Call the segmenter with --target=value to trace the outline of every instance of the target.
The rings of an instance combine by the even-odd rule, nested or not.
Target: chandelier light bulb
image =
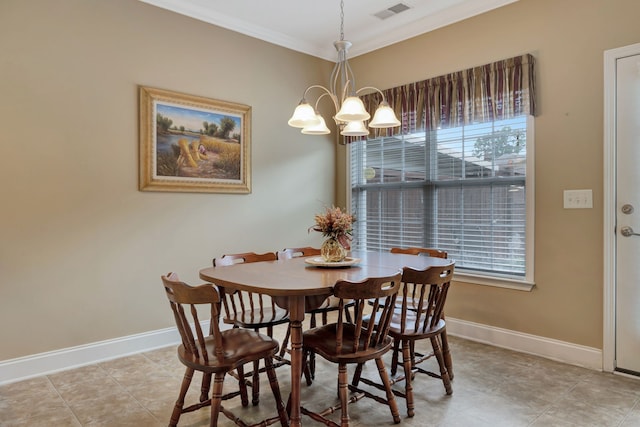
[[[365,136],[369,134],[369,132],[362,121],[349,121],[344,128],[340,133],[345,136]]]
[[[371,116],[366,110],[364,104],[360,98],[355,96],[350,96],[343,101],[342,106],[339,112],[335,116],[336,120],[345,122],[350,121],[361,121],[368,120]]]
[[[329,128],[327,127],[324,119],[321,115],[317,114],[316,116],[319,122],[319,124],[306,126],[300,131],[304,134],[313,135],[318,135],[329,134],[330,132]]]
[[[299,128],[303,128],[309,126],[318,125],[319,121],[315,109],[311,105],[307,103],[303,100],[296,108],[291,118],[289,119],[288,124],[293,127]]]
[[[386,101],[381,102],[374,115],[373,120],[369,123],[369,127],[374,128],[384,128],[395,127],[400,126],[400,122],[395,115],[393,110]]]

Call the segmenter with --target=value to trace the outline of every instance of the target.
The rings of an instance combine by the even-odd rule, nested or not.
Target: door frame
[[[603,302],[603,334],[602,369],[606,372],[613,372],[615,368],[615,355],[616,333],[615,325],[616,311],[616,217],[617,213],[616,200],[616,143],[616,63],[618,59],[634,55],[640,55],[640,43],[604,51],[604,151],[603,155],[604,161],[604,185],[603,212],[604,216],[603,231],[604,253]]]

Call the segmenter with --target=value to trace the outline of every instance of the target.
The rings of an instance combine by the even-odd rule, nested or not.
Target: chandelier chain
[[[341,17],[340,36],[340,40],[343,41],[344,39],[344,0],[341,0],[340,6],[341,8]]]

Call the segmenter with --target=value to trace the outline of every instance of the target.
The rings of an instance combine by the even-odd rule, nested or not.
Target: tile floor
[[[416,379],[416,417],[407,418],[403,399],[398,401],[402,417],[401,426],[510,426],[640,426],[640,380],[585,369],[457,338],[450,337],[455,374],[453,395],[446,397],[441,381],[421,375]],[[0,426],[58,427],[65,426],[167,426],[185,368],[177,360],[174,346],[11,384],[0,387]],[[336,400],[335,384],[338,369],[318,358],[317,382],[308,388],[303,381],[302,398],[308,408],[319,409],[334,404]],[[365,398],[349,407],[353,426],[392,426],[392,420],[387,407]],[[261,404],[257,407],[241,408],[238,398],[224,404],[249,420],[260,420],[263,415],[272,413],[269,386],[265,382],[261,389]],[[183,415],[178,425],[188,427],[209,426],[209,409],[205,408],[197,412]],[[282,391],[285,397],[289,386],[288,366],[277,370]],[[303,417],[303,425],[319,425],[307,417]],[[220,426],[233,426],[231,422],[221,416]],[[233,387],[234,383],[228,382],[224,386]],[[339,422],[339,414],[334,414],[335,420]]]

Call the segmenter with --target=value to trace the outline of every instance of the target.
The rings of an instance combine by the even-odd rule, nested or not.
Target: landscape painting
[[[139,91],[140,99],[140,178],[139,189],[147,191],[250,193],[250,124],[251,106],[141,86]]]

